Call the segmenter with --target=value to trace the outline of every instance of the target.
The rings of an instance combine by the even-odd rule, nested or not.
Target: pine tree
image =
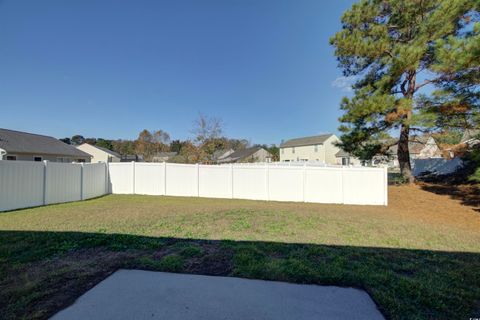
[[[442,61],[441,57],[442,47],[446,58],[451,50],[445,41],[460,40],[460,33],[466,25],[478,23],[479,0],[361,0],[342,15],[342,29],[329,40],[335,48],[335,54],[345,76],[356,78],[353,98],[344,98],[340,106],[344,113],[340,120],[342,124],[339,129],[343,132],[341,145],[344,150],[365,157],[381,150],[381,145],[372,138],[396,128],[399,132],[398,143],[398,156],[401,172],[406,179],[413,182],[408,145],[412,132],[424,129],[415,101],[424,86],[439,85],[447,79],[445,71],[441,69],[448,59]]]

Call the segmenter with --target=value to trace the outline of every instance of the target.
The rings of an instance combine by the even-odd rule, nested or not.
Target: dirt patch
[[[225,276],[230,275],[233,268],[233,251],[224,248],[220,248],[218,244],[202,244],[202,248],[204,252],[201,256],[197,257],[193,257],[189,259],[185,266],[186,272],[190,273],[199,274],[221,276]]]
[[[8,297],[6,303],[11,304],[20,303],[24,304],[23,308],[16,309],[22,310],[22,314],[15,314],[16,319],[26,316],[30,319],[42,319],[50,317],[56,312],[66,307],[72,303],[82,294],[123,266],[126,261],[139,255],[135,252],[113,252],[97,248],[95,249],[84,249],[45,261],[23,265],[21,270],[7,270],[8,277],[1,282],[2,292],[2,297]],[[24,289],[19,292],[19,288]]]
[[[480,212],[480,189],[477,185],[471,184],[464,184],[460,185],[432,183],[420,182],[419,185],[423,190],[434,193],[439,195],[448,196],[453,199],[461,201],[462,205],[471,206],[475,211]]]

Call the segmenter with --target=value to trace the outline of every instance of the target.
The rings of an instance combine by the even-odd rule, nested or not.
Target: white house
[[[84,143],[76,147],[78,149],[92,156],[91,162],[95,163],[98,162],[120,162],[121,160],[121,155],[115,152],[105,148],[93,145],[86,143]]]
[[[336,135],[332,134],[325,134],[321,135],[291,139],[281,143],[280,148],[280,162],[305,161],[311,161],[320,162],[328,164],[336,164],[337,162],[336,155],[341,149],[334,144],[340,141]]]

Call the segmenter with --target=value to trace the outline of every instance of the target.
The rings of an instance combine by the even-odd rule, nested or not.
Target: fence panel
[[[268,175],[269,179],[268,188],[269,195],[268,200],[287,201],[303,201],[304,189],[304,167],[268,167]]]
[[[65,202],[81,200],[81,164],[59,163],[52,163],[48,162],[46,166],[46,193],[45,204],[61,203]]]
[[[307,167],[305,177],[305,202],[322,203],[343,203],[343,191],[342,187],[343,183],[342,174],[342,168],[312,167]]]
[[[104,163],[86,163],[83,167],[83,177],[82,182],[83,184],[82,189],[83,195],[83,199],[88,199],[100,196],[106,194],[106,168]]]
[[[198,196],[198,174],[196,165],[176,164],[170,164],[166,163],[166,182],[167,190],[166,188],[167,195],[180,196]]]
[[[109,182],[108,180],[110,193],[119,194],[134,194],[134,167],[132,163],[109,163],[108,168],[109,166]]]
[[[0,211],[12,210],[14,209],[38,206],[43,204],[44,198],[43,187],[44,179],[44,166],[43,162],[20,161],[8,161],[0,161]]]
[[[357,204],[364,205],[368,204],[373,205],[387,205],[387,178],[386,171],[382,168],[345,168],[343,172],[343,195],[344,199],[343,203],[348,204]]]
[[[233,197],[239,199],[267,200],[267,190],[266,171],[264,166],[260,167],[245,167],[233,165]]]
[[[135,194],[156,195],[164,195],[165,191],[164,186],[165,186],[164,179],[164,164],[152,163],[135,163]]]
[[[83,164],[83,170],[81,164],[49,163],[2,160],[0,164],[0,211],[56,203],[81,200],[99,196],[109,192],[121,194],[139,194],[228,198],[262,200],[299,201],[321,203],[334,203],[380,205],[388,205],[386,168],[287,166],[203,165],[134,163],[109,163],[107,175],[106,164]]]
[[[200,165],[199,168],[199,197],[226,198],[232,198],[232,187],[231,170],[230,166],[222,166]]]

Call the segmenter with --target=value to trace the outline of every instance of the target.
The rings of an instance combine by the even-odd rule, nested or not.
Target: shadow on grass
[[[74,302],[79,296],[119,268],[129,268],[210,275],[218,275],[313,284],[348,286],[364,289],[369,293],[385,316],[392,319],[459,319],[480,316],[480,254],[472,253],[363,247],[265,242],[161,238],[116,234],[59,232],[0,231],[0,313],[4,319],[22,318],[45,319]]]
[[[420,185],[423,190],[430,192],[441,195],[447,195],[451,198],[455,200],[460,200],[463,205],[474,207],[473,208],[475,211],[480,212],[480,189],[477,185],[471,184],[456,185],[452,184],[443,184],[435,183],[437,184],[425,183],[421,182]]]

